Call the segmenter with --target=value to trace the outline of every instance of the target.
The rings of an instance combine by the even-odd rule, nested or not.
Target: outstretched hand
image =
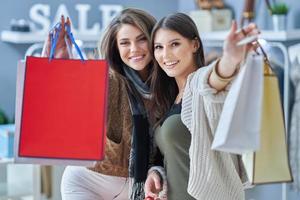
[[[239,31],[237,29],[237,25],[236,21],[233,21],[231,27],[229,34],[225,40],[223,47],[223,58],[227,60],[228,64],[232,66],[235,66],[241,62],[245,57],[248,51],[256,48],[256,43],[249,43],[241,45],[237,45],[239,41],[240,41],[245,38],[251,36],[257,36],[261,33],[260,32],[257,27],[256,24],[252,23],[249,24],[245,27]]]
[[[257,42],[255,41],[245,42],[244,44],[238,43],[242,40],[248,37],[252,37],[256,40],[260,32],[257,27],[255,23],[251,23],[239,31],[237,29],[237,23],[234,21],[232,24],[230,31],[227,37],[224,42],[223,49],[223,54],[219,62],[214,69],[215,69],[215,73],[212,73],[208,81],[211,86],[219,91],[223,90],[232,79],[236,73],[240,63],[244,60],[248,52],[252,49],[257,49]]]
[[[69,18],[67,17],[66,21],[65,18],[62,14],[60,24],[61,24],[61,28],[57,42],[54,57],[56,58],[60,58],[67,59],[71,57],[72,57],[71,52],[71,51],[67,49],[72,46],[72,45],[71,41],[66,32],[65,25],[66,27],[66,23],[70,28],[71,26],[71,22]],[[50,56],[51,42],[51,38],[58,32],[57,27],[55,27],[54,30],[53,30],[49,33],[44,45],[42,53],[42,57],[48,57]]]

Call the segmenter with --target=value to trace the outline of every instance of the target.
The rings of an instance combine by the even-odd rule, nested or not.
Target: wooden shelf
[[[13,43],[18,44],[29,44],[41,42],[44,42],[46,35],[45,33],[34,32],[30,32],[26,33],[26,32],[3,31],[2,31],[1,34],[1,40],[5,42]],[[282,31],[262,30],[261,32],[260,38],[271,41],[287,41],[300,40],[300,29],[296,29],[294,30]],[[215,31],[213,32],[204,32],[200,33],[200,35],[201,39],[208,41],[224,41],[228,33],[228,31]],[[95,42],[99,41],[100,37],[101,34],[79,34],[81,33],[76,34],[74,33],[75,38],[79,40],[81,40],[85,42]]]
[[[34,200],[34,197],[31,195],[26,195],[22,196],[0,196],[0,200]]]
[[[271,41],[279,41],[283,42],[296,40],[300,40],[300,29],[296,29],[294,30],[283,31],[279,31],[263,30],[262,29],[261,34],[259,38]],[[202,40],[211,41],[224,41],[228,33],[228,31],[216,31],[214,32],[206,32],[200,33],[200,36]]]
[[[1,34],[1,41],[6,42],[18,44],[30,44],[35,43],[44,42],[47,36],[46,33],[32,32],[22,32],[6,31],[2,31]],[[100,37],[101,34],[79,34],[81,33],[75,34],[74,32],[74,37],[79,40],[81,40],[87,42],[95,42],[99,41]]]
[[[3,164],[13,164],[14,163],[14,159],[12,158],[0,158],[0,165]]]

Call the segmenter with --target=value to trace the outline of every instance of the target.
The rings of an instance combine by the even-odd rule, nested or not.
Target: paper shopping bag
[[[264,83],[263,103],[262,110],[261,135],[261,144],[260,149],[253,153],[247,153],[242,156],[242,158],[249,180],[251,184],[260,184],[284,182],[288,182],[292,181],[292,177],[288,159],[285,128],[284,121],[284,115],[281,102],[277,77],[271,70],[267,62],[265,66]]]
[[[104,147],[106,128],[106,113],[107,83],[108,68],[106,62],[102,60],[76,60],[52,59],[50,62],[48,58],[27,57],[26,63],[19,62],[17,77],[16,114],[15,157],[15,161],[20,163],[55,164],[78,165],[85,165],[92,166],[94,161],[103,159],[104,155]]]
[[[212,149],[231,153],[240,154],[251,151],[251,152],[259,148],[260,125],[261,119],[262,93],[263,93],[263,60],[262,56],[251,54],[249,54],[246,59],[245,63],[241,67],[239,72],[231,87],[225,100],[219,122],[215,134],[212,146]]]

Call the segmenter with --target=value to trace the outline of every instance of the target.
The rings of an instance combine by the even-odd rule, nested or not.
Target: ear
[[[193,49],[193,53],[196,53],[197,51],[200,47],[199,39],[195,37],[192,41]]]

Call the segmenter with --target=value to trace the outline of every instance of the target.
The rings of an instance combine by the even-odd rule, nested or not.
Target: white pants
[[[89,170],[84,167],[72,166],[67,166],[63,174],[61,185],[61,190],[62,200],[128,200],[128,183],[127,178],[111,176],[105,175]]]

